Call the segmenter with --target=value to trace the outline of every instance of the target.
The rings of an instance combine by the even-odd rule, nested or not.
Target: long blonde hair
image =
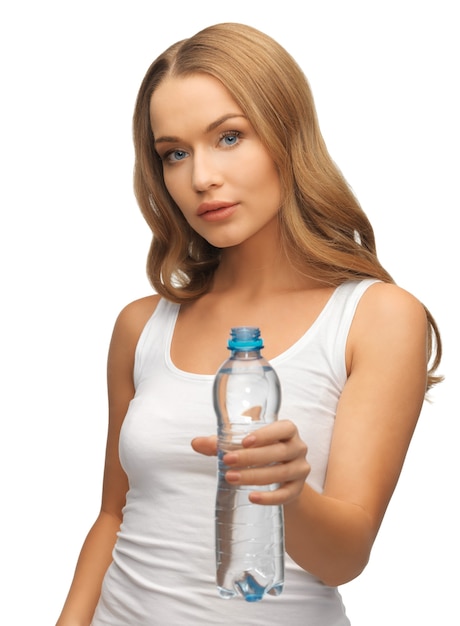
[[[251,27],[241,24],[225,23],[208,27],[190,38],[172,45],[151,64],[138,92],[133,121],[135,153],[134,187],[138,204],[153,233],[147,264],[148,276],[156,292],[174,302],[183,303],[196,299],[208,290],[220,258],[220,251],[191,229],[165,187],[161,162],[155,150],[150,120],[150,102],[152,94],[166,76],[186,76],[204,72],[220,80],[245,114],[274,160],[280,176],[282,192],[282,204],[279,214],[281,245],[298,271],[311,275],[329,285],[337,285],[347,280],[368,277],[394,282],[378,260],[372,226],[340,171],[330,156],[320,131],[313,99],[307,79],[298,65],[285,49],[270,37]],[[428,388],[440,380],[434,373],[441,359],[441,339],[435,322],[427,309],[427,318],[431,327],[429,353],[433,359],[428,374]]]

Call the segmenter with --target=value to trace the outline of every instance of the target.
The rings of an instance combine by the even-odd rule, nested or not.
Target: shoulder
[[[386,324],[391,323],[392,327],[410,322],[426,325],[426,311],[422,304],[413,294],[394,284],[381,282],[377,282],[368,287],[362,296],[356,312],[356,321],[360,324],[375,326],[379,324]]]
[[[394,284],[379,282],[370,286],[363,294],[357,307],[349,335],[348,348],[348,362],[368,353],[373,353],[377,357],[386,355],[395,357],[400,356],[402,350],[406,354],[426,354],[428,325],[426,311],[423,305],[414,295]]]
[[[141,323],[142,328],[154,312],[161,298],[161,296],[155,294],[135,300],[124,306],[122,310],[118,314],[115,325],[121,326],[128,330],[129,329],[136,330]]]
[[[111,345],[111,350],[127,352],[133,354],[138,341],[144,327],[147,322],[153,314],[161,298],[160,296],[155,294],[138,299],[127,304],[119,313],[116,319],[113,331]]]

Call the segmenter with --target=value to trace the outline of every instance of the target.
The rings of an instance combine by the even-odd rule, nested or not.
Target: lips
[[[214,201],[210,202],[205,202],[200,205],[197,210],[197,216],[207,222],[215,222],[224,221],[231,216],[237,210],[238,203],[218,201]]]
[[[202,216],[206,214],[211,213],[217,212],[235,206],[235,203],[231,202],[214,201],[210,202],[204,202],[200,204],[197,210],[197,215]]]

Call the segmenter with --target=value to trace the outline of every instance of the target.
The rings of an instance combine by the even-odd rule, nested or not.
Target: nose
[[[197,192],[202,192],[214,187],[218,187],[223,183],[223,178],[218,166],[217,161],[211,150],[195,150],[193,155],[192,182],[193,189]]]

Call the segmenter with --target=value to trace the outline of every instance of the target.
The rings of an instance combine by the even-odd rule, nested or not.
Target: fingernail
[[[225,476],[227,482],[238,482],[240,479],[241,475],[239,472],[233,471],[228,471]]]

